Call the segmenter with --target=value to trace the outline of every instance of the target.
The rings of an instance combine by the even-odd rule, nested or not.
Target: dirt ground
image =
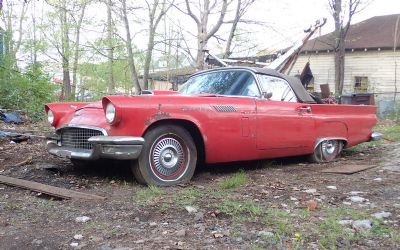
[[[327,164],[310,164],[305,157],[207,166],[200,167],[190,184],[168,188],[144,187],[134,181],[127,164],[117,164],[113,162],[104,162],[83,168],[76,168],[68,161],[47,155],[44,140],[33,139],[22,143],[13,143],[0,138],[0,174],[29,180],[107,197],[105,201],[62,200],[25,190],[0,184],[0,249],[220,249],[348,249],[400,249],[400,143],[395,141],[361,146],[346,150],[338,161]],[[324,169],[341,165],[376,165],[372,169],[349,175],[321,173]],[[26,126],[7,126],[0,124],[0,129],[9,128],[26,129]],[[88,216],[87,222],[77,222],[77,217]]]

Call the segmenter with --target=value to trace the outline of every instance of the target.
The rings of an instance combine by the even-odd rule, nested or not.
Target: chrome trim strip
[[[93,136],[88,139],[88,142],[95,144],[99,144],[116,145],[143,145],[144,143],[144,138],[140,137],[126,136]]]
[[[56,129],[56,133],[60,130],[66,128],[77,128],[90,129],[99,131],[103,133],[103,135],[107,136],[108,134],[106,130],[102,128],[93,126],[85,125],[69,124],[61,126],[60,127]]]
[[[324,137],[326,138],[321,138],[317,139],[317,140],[314,146],[314,151],[320,143],[327,140],[338,140],[345,141],[347,145],[348,140],[346,138],[340,137]]]

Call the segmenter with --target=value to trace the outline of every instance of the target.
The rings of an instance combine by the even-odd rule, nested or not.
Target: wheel
[[[197,150],[193,139],[188,131],[180,126],[172,125],[164,125],[162,126],[156,127],[147,132],[144,137],[145,141],[142,151],[136,163],[132,161],[131,165],[133,174],[139,183],[148,185],[167,186],[175,185],[175,184],[187,182],[192,178],[197,164]]]
[[[342,150],[343,146],[343,142],[336,140],[327,140],[320,142],[315,149],[314,153],[310,156],[310,160],[313,162],[320,163],[330,162],[336,159],[336,158],[340,153]]]

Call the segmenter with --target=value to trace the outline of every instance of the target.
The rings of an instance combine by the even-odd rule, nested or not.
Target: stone
[[[378,178],[380,177],[373,179],[375,181],[382,181],[382,178]]]
[[[204,218],[204,214],[201,212],[197,212],[195,215],[195,216],[194,220],[197,221],[202,221]]]
[[[83,235],[79,234],[75,234],[77,235],[73,235],[75,236],[73,237],[75,240],[79,240],[83,239]]]
[[[364,193],[365,192],[359,191],[352,191],[348,194],[352,195],[356,195]]]
[[[358,203],[368,201],[368,200],[362,197],[358,196],[352,196],[348,198],[353,202]]]
[[[355,229],[359,231],[361,231],[368,230],[372,228],[372,222],[369,220],[355,220],[357,221],[353,221],[352,226]]]
[[[44,242],[43,241],[38,239],[34,239],[31,243],[35,245],[40,245]]]
[[[183,230],[179,230],[174,234],[178,237],[185,237],[187,233],[185,229],[181,229]]]
[[[306,193],[313,194],[317,192],[317,190],[315,189],[308,189],[304,191]]]
[[[154,227],[158,225],[157,224],[156,222],[150,222],[149,225],[150,227]]]
[[[258,236],[263,237],[272,237],[275,235],[271,232],[267,231],[262,230],[264,231],[259,231],[258,234]]]
[[[352,225],[353,221],[354,220],[340,220],[338,223],[343,226],[350,225]]]
[[[224,234],[219,232],[214,232],[216,233],[213,233],[214,238],[221,238],[225,236]]]
[[[185,206],[186,211],[190,214],[198,212],[197,211],[197,209],[191,206]]]
[[[386,212],[382,211],[383,212],[379,212],[372,214],[372,216],[378,219],[381,219],[390,217],[392,214],[390,212]]]
[[[84,223],[90,220],[91,220],[91,218],[87,216],[81,216],[79,217],[78,217],[74,220],[77,222]]]
[[[142,240],[138,240],[133,243],[137,244],[141,244],[145,243],[145,240],[141,239]]]
[[[80,244],[77,242],[73,242],[69,244],[71,245],[69,246],[74,247],[76,247]]]
[[[334,190],[337,190],[337,187],[335,186],[326,186],[326,188]]]

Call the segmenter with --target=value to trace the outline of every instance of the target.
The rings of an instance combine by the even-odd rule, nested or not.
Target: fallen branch
[[[79,192],[67,189],[52,186],[30,181],[9,177],[0,174],[0,183],[6,184],[6,185],[18,187],[50,195],[51,196],[58,197],[64,199],[76,199],[97,200],[103,200],[107,198],[101,196]]]

